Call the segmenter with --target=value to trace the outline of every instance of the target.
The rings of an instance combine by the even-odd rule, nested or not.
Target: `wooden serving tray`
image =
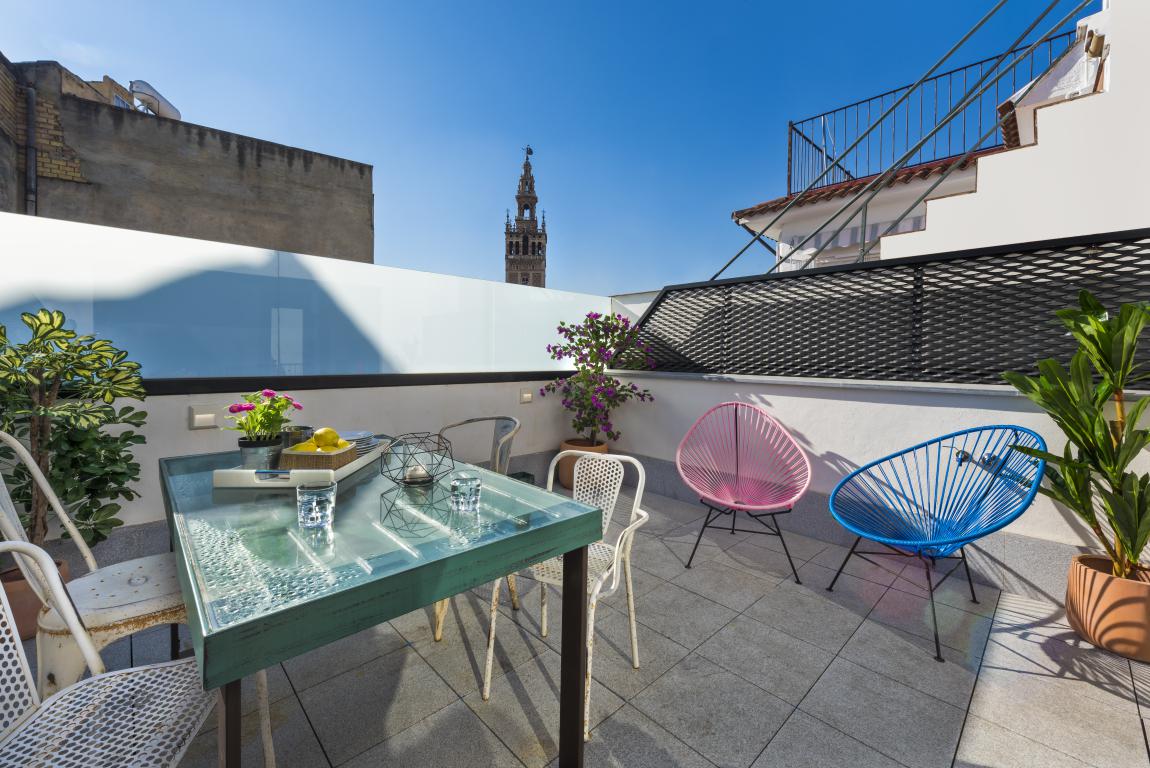
[[[213,488],[238,488],[291,490],[302,484],[338,481],[349,476],[377,460],[382,452],[390,446],[390,441],[381,441],[378,445],[362,457],[357,458],[335,469],[311,468],[298,468],[270,470],[254,470],[241,468],[213,470]],[[354,456],[354,445],[350,448]]]

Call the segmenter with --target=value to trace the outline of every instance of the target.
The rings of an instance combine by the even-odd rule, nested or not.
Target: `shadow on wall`
[[[17,300],[0,309],[0,322],[7,326],[10,334],[20,338],[20,313],[44,307],[63,310],[81,333],[92,333],[110,339],[142,364],[145,378],[172,378],[379,373],[395,372],[394,363],[366,336],[309,270],[306,261],[291,253],[271,252],[265,263],[228,265],[181,276],[128,297],[80,299],[47,292]]]

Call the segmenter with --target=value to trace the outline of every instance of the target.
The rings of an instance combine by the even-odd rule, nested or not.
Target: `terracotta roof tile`
[[[806,193],[800,201],[796,203],[796,207],[854,194],[880,174],[873,175],[821,187]],[[896,172],[888,184],[890,186],[899,183],[905,184],[915,180],[925,179],[945,171],[957,158],[951,157],[905,167]],[[770,200],[748,208],[734,211],[731,216],[736,221],[761,214],[779,211],[799,193]],[[1001,151],[1004,147],[995,147],[977,152],[964,164],[964,168],[969,166],[981,157]]]

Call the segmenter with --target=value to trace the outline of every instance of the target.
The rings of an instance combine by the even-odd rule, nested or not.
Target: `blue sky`
[[[707,278],[746,241],[729,213],[785,192],[786,120],[806,117],[913,81],[992,4],[989,0],[928,3],[905,0],[794,2],[458,2],[90,3],[47,1],[9,4],[0,31],[0,50],[12,60],[55,59],[87,78],[147,79],[181,109],[187,121],[374,164],[377,263],[500,280],[503,272],[503,219],[513,200],[524,144],[534,145],[537,186],[550,231],[548,286],[603,294],[642,290]],[[953,61],[956,66],[1000,51],[1046,1],[1016,0]],[[761,271],[770,263],[758,247],[740,261],[740,273]]]

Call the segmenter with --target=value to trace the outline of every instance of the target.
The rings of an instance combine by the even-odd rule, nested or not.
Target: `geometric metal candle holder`
[[[391,441],[388,453],[382,457],[380,467],[381,474],[398,484],[409,485],[428,485],[452,472],[455,468],[450,441],[441,435],[424,432],[400,434]]]

